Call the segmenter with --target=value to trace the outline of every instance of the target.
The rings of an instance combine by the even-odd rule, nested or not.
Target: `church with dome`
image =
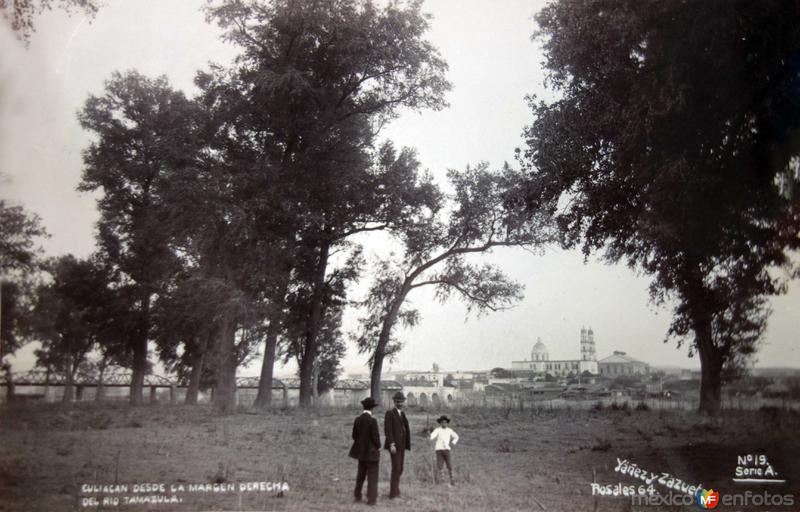
[[[512,370],[523,371],[529,371],[539,374],[550,374],[554,376],[566,376],[570,374],[582,374],[585,370],[594,375],[599,374],[593,329],[581,328],[580,347],[580,359],[568,360],[550,360],[547,346],[538,338],[532,350],[530,360],[512,361]]]

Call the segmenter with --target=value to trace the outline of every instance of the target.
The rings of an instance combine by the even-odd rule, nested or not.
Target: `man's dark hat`
[[[362,406],[366,409],[372,409],[376,407],[377,403],[372,397],[368,397],[361,401]]]
[[[450,423],[450,419],[448,416],[444,415],[441,415],[436,421],[439,423],[443,422],[441,421],[446,421],[449,423]]]
[[[400,391],[397,391],[393,396],[393,400],[396,401],[405,401],[406,399],[405,395]]]

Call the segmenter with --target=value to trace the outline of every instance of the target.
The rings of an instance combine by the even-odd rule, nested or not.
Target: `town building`
[[[472,385],[468,386],[457,385],[448,378],[453,376],[451,372],[442,371],[437,365],[430,371],[407,371],[387,372],[385,375],[395,380],[401,384],[409,405],[419,405],[424,406],[431,405],[438,407],[445,403],[449,404],[460,397],[465,389],[471,389]]]
[[[594,374],[598,374],[598,364],[596,356],[596,349],[593,330],[582,328],[580,340],[580,359],[562,360],[551,360],[546,346],[539,337],[532,350],[530,360],[512,361],[511,371],[528,371],[538,375],[567,376],[571,374],[578,375],[587,372]]]
[[[649,373],[650,369],[648,364],[629,356],[625,352],[619,351],[614,351],[612,355],[601,360],[597,363],[600,371],[600,375],[612,377],[624,375],[645,375]]]

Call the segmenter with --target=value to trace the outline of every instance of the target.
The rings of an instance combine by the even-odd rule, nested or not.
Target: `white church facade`
[[[581,374],[586,371],[594,375],[599,374],[593,330],[582,328],[580,342],[580,359],[568,360],[550,360],[547,346],[539,338],[533,348],[530,360],[512,361],[512,370],[529,371],[543,375],[548,373],[554,376],[566,376],[570,374]]]

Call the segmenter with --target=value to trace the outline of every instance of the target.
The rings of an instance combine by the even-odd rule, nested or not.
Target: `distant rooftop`
[[[625,352],[619,351],[614,351],[612,355],[605,358],[597,362],[600,363],[637,363],[646,364],[644,362],[629,356]]]

